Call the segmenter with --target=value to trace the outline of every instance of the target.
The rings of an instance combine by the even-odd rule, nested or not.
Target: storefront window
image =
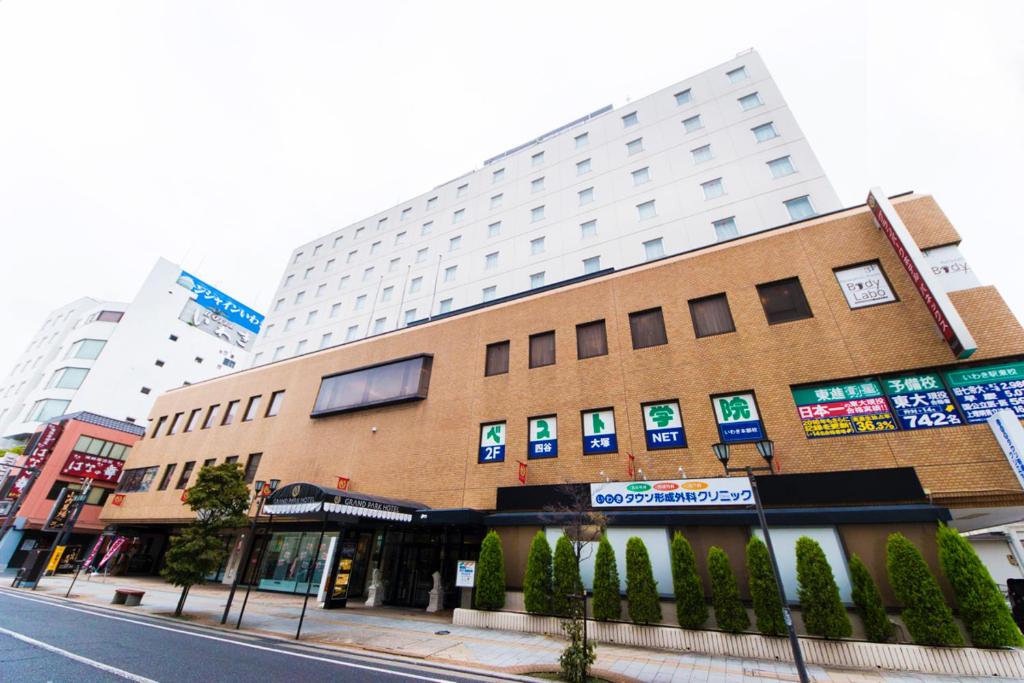
[[[265,590],[302,593],[310,583],[310,572],[312,572],[311,594],[315,594],[318,589],[331,539],[337,536],[337,532],[325,534],[319,553],[314,563],[314,557],[320,533],[316,532],[289,532],[273,534],[265,553],[260,573],[259,588]]]

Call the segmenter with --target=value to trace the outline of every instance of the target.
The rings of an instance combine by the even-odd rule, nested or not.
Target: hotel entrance
[[[385,586],[385,604],[396,606],[425,609],[428,605],[433,583],[433,572],[440,572],[444,609],[458,607],[459,591],[455,585],[456,565],[459,560],[477,560],[483,532],[475,529],[467,530],[455,527],[437,529],[428,527],[414,530],[389,529],[386,535],[380,565]]]

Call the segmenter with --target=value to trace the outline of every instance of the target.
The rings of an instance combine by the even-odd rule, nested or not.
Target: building
[[[230,372],[237,367],[247,367],[252,343],[260,328],[262,316],[165,260],[160,258],[132,300],[127,303],[81,298],[50,313],[0,387],[0,437],[11,442],[22,442],[51,419],[69,413],[86,411],[131,423],[144,421],[156,396],[169,389]]]
[[[268,321],[256,345],[253,363],[258,365],[396,329],[419,320],[609,268],[617,269],[839,209],[839,200],[769,72],[754,51],[616,109],[609,105],[485,161],[481,167],[382,212],[297,247],[291,254],[272,301]]]
[[[275,516],[247,559],[237,538],[225,577],[246,566],[243,578],[266,590],[300,591],[319,581],[326,554],[314,561],[320,516],[294,516],[321,509],[352,567],[349,597],[363,596],[374,569],[381,569],[386,603],[424,606],[433,570],[440,570],[449,605],[456,601],[455,560],[473,558],[485,528],[497,528],[503,538],[509,584],[520,586],[530,537],[538,530],[561,535],[565,517],[548,508],[578,492],[607,515],[608,532],[622,567],[624,540],[633,535],[645,539],[662,593],[671,592],[667,557],[670,532],[684,530],[701,559],[712,543],[726,548],[745,593],[743,547],[758,523],[747,498],[728,499],[736,478],[724,482],[712,445],[729,443],[734,465],[761,465],[753,440],[772,439],[776,474],[759,477],[790,597],[796,598],[793,543],[803,533],[819,540],[830,559],[845,601],[851,600],[845,558],[855,551],[867,564],[890,602],[883,550],[888,533],[901,530],[920,546],[936,570],[935,523],[951,520],[968,530],[1021,519],[1024,495],[987,419],[1000,406],[1024,414],[1014,387],[1024,386],[1024,333],[998,292],[964,277],[958,234],[931,197],[911,194],[839,211],[540,290],[445,315],[381,335],[173,390],[157,398],[147,435],[135,446],[120,486],[121,504],[105,506],[102,519],[133,538],[164,537],[191,517],[180,501],[202,459],[243,463],[248,481],[281,480],[266,509]],[[907,226],[899,253],[873,221],[873,207]],[[936,311],[944,315],[950,338],[937,334]],[[929,303],[918,291],[924,281],[930,285]]]
[[[34,482],[24,472],[13,472],[0,486],[2,512],[0,524],[11,514],[14,501],[20,498],[10,530],[0,540],[0,570],[20,567],[29,551],[38,548],[50,548],[68,517],[69,510],[58,503],[63,489],[73,492],[81,491],[87,479],[91,486],[60,562],[69,565],[75,560],[83,558],[105,527],[99,520],[100,511],[114,489],[133,444],[146,433],[142,426],[85,412],[61,415],[42,425],[30,441],[22,463],[41,470]]]

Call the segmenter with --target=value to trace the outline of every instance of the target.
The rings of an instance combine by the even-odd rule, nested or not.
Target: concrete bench
[[[126,606],[136,606],[140,604],[145,591],[117,588],[112,599],[112,604],[122,604]]]

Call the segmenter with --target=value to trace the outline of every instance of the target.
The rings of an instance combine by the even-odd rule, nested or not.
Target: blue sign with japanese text
[[[647,449],[654,450],[672,448],[684,448],[687,444],[678,401],[673,400],[647,404],[642,406],[645,428],[645,437]]]
[[[582,412],[583,432],[583,454],[594,454],[613,453],[618,451],[615,427],[614,412],[611,408],[604,410]]]
[[[712,401],[720,434],[723,442],[729,443],[755,441],[763,440],[765,436],[764,428],[752,393],[739,394],[715,397]]]
[[[505,422],[481,424],[478,463],[504,462],[505,457],[507,431]]]
[[[945,374],[957,401],[968,423],[979,423],[986,422],[990,416],[1003,409],[1012,409],[1019,419],[1024,419],[1024,363],[1013,363],[1003,365],[950,371]]]
[[[195,295],[195,300],[200,306],[216,312],[223,317],[237,324],[254,333],[259,333],[264,317],[247,306],[228,296],[186,271],[182,271],[178,278],[177,283],[189,290]]]
[[[897,418],[901,429],[911,430],[960,425],[963,421],[937,373],[922,373],[889,378],[882,381],[893,412]]]
[[[558,453],[557,438],[557,419],[554,415],[529,419],[528,459],[539,459],[556,457]]]

